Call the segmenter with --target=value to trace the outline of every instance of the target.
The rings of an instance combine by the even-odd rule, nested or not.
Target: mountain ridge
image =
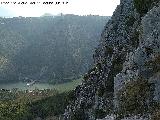
[[[4,81],[13,82],[24,81],[26,78],[36,80],[43,82],[56,82],[60,83],[66,81],[75,77],[79,77],[82,73],[88,69],[92,60],[92,54],[89,53],[93,50],[97,43],[98,36],[100,36],[101,30],[103,28],[105,21],[110,17],[88,16],[66,15],[61,16],[49,17],[24,17],[4,18],[0,18],[0,41],[1,51],[0,82]],[[78,29],[78,31],[74,30]],[[67,80],[64,78],[68,78]]]
[[[160,5],[158,0],[121,0],[121,3],[117,7],[113,15],[106,25],[102,33],[99,45],[95,51],[94,56],[94,64],[92,68],[84,76],[84,80],[81,85],[76,88],[75,92],[76,100],[72,101],[68,106],[66,110],[64,120],[91,120],[100,119],[107,120],[118,119],[116,120],[133,119],[137,120],[141,119],[150,120],[150,119],[157,120],[159,119],[158,115],[160,114],[159,108],[159,101],[160,101],[158,93],[160,93],[159,84],[160,60],[159,62],[160,54],[160,50],[159,52],[160,45],[159,41],[160,37],[160,25],[159,27],[160,20],[160,16],[159,11]],[[110,119],[104,118],[109,115],[113,115]]]

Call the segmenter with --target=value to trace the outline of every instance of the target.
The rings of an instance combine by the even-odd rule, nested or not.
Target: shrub
[[[0,120],[27,120],[32,118],[32,115],[30,113],[28,108],[25,104],[21,103],[5,102],[0,102]]]
[[[159,0],[134,0],[134,6],[139,14],[143,16],[145,14],[151,9],[154,3],[159,2]]]
[[[145,62],[145,66],[151,68],[153,69],[151,70],[155,73],[156,73],[160,71],[160,55],[157,55],[155,58],[149,61]]]
[[[108,53],[110,56],[113,52],[113,48],[108,46],[105,46],[105,53],[107,57]]]
[[[35,118],[37,117],[46,118],[48,116],[53,116],[51,115],[57,116],[64,113],[65,109],[71,100],[75,99],[74,92],[75,91],[70,91],[66,93],[61,93],[54,95],[56,96],[51,96],[44,99],[33,102],[29,105],[30,107],[30,111]]]
[[[83,77],[83,78],[85,81],[89,79],[89,74],[85,74]]]
[[[105,89],[102,85],[99,89],[98,87],[97,94],[100,98],[101,97],[104,95]]]
[[[128,17],[127,18],[126,25],[129,26],[133,26],[133,25],[136,20],[134,17],[135,16],[130,16]]]
[[[96,119],[101,119],[105,117],[106,116],[106,112],[102,109],[96,109],[95,111],[95,115],[94,113]]]
[[[151,120],[160,120],[160,102],[158,101],[154,101],[150,110],[151,116]]]
[[[131,43],[133,47],[137,48],[139,44],[139,37],[140,33],[137,31],[136,30],[131,38],[131,42],[133,43]]]
[[[118,95],[119,104],[119,108],[120,108],[118,112],[120,112],[117,114],[125,116],[130,114],[134,114],[135,115],[139,114],[143,115],[145,113],[149,110],[149,106],[147,102],[150,98],[150,93],[151,95],[150,88],[151,84],[149,83],[148,82],[148,81],[141,78],[137,79],[136,81],[132,81],[126,84],[124,88],[121,89],[117,95]]]
[[[153,114],[152,119],[153,120],[160,120],[160,110],[158,111],[157,111]]]
[[[147,56],[151,55],[153,52],[152,48],[148,47],[145,47],[145,49]]]
[[[75,111],[74,112],[71,116],[71,120],[88,120],[87,115],[85,114],[83,109],[78,109]]]

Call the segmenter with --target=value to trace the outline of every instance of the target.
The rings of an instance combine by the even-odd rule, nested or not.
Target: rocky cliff
[[[105,118],[108,115],[113,115],[112,119],[123,119],[127,117],[137,116],[135,119],[141,118],[157,120],[160,119],[158,116],[160,115],[159,107],[160,95],[160,5],[159,0],[121,0],[121,3],[117,7],[111,19],[107,23],[101,35],[101,39],[99,44],[93,56],[95,64],[84,76],[84,80],[81,85],[76,88],[75,93],[76,99],[72,101],[66,110],[64,119],[69,120],[92,120]]]

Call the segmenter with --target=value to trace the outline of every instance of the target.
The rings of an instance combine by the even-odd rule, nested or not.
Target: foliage
[[[84,109],[79,108],[78,110],[77,108],[76,112],[75,110],[71,116],[71,120],[88,120],[87,116],[84,112]]]
[[[76,79],[82,74],[86,72],[90,67],[93,61],[92,58],[92,52],[97,44],[98,44],[97,40],[100,36],[101,30],[104,26],[106,22],[107,17],[95,16],[90,15],[88,16],[66,15],[61,16],[49,17],[25,18],[21,17],[9,18],[2,18],[1,21],[6,24],[0,24],[0,50],[9,62],[7,64],[0,74],[0,82],[5,81],[3,82],[10,81],[15,82],[19,80],[22,81],[26,80],[35,79],[44,82],[49,82],[54,84],[67,82],[76,78]]]
[[[105,51],[106,49],[105,53],[107,57],[107,54],[112,55],[113,51],[113,48],[108,46],[105,46]]]
[[[145,66],[150,68],[151,70],[152,68],[152,72],[156,73],[160,71],[160,55],[156,55],[153,59],[145,62]]]
[[[159,120],[160,118],[160,103],[156,106],[154,106],[151,117],[151,120]]]
[[[151,8],[155,2],[159,2],[159,0],[134,0],[134,5],[138,13],[140,13],[142,16],[148,12]]]
[[[3,90],[0,90],[0,100],[3,101],[13,100],[16,99],[16,95],[11,93],[11,92]]]
[[[103,96],[105,92],[105,88],[102,86],[98,88],[97,93],[98,96],[101,97]]]
[[[126,24],[128,27],[130,26],[134,26],[133,25],[136,20],[134,17],[135,16],[129,16],[125,19],[127,19]]]
[[[132,81],[127,83],[123,89],[121,89],[117,95],[118,95],[118,100],[120,101],[119,104],[119,115],[123,116],[130,115],[136,115],[141,114],[142,116],[144,112],[145,114],[149,109],[149,105],[147,101],[151,100],[150,99],[150,85],[151,85],[148,81],[141,78],[137,79],[139,80]]]
[[[28,110],[29,110],[27,106],[25,105],[27,104],[21,103],[17,103],[10,101],[8,102],[0,102],[0,119],[3,120],[21,120],[19,119],[25,120],[29,120],[26,118],[31,118],[31,116]]]
[[[72,96],[67,97],[68,93],[60,93],[62,94],[58,94],[54,96],[53,96],[37,101],[34,102],[29,105],[30,106],[30,110],[34,117],[38,117],[45,118],[48,116],[54,115],[55,116],[62,114],[63,114],[65,109],[69,102],[69,100],[72,100],[69,98],[72,98]]]
[[[105,117],[106,116],[106,112],[102,109],[96,109],[94,114],[96,119],[101,119]]]
[[[6,100],[0,100],[0,119],[3,120],[30,120],[38,117],[42,118],[46,118],[52,116],[57,116],[64,113],[64,111],[66,107],[69,103],[69,101],[71,101],[75,99],[74,91],[71,91],[63,93],[54,93],[54,91],[52,91],[52,96],[50,96],[51,94],[49,90],[47,90],[42,91],[37,91],[40,93],[44,92],[46,93],[42,96],[40,95],[35,91],[31,93],[30,94],[35,95],[36,93],[36,96],[31,96],[28,92],[18,91],[15,93],[10,92],[10,93],[15,95],[16,96],[14,100],[12,97],[11,97],[10,101],[9,98]],[[3,92],[4,96],[6,95],[6,92]]]
[[[152,120],[159,120],[160,118],[160,110],[155,112],[154,113],[152,116]]]
[[[151,55],[153,52],[152,48],[148,47],[145,47],[145,49],[147,56]]]
[[[139,44],[139,37],[140,33],[137,31],[135,31],[131,38],[131,42],[133,43],[131,43],[133,47],[137,48]]]

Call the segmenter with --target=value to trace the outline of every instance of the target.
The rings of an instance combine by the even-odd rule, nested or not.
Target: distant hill
[[[41,16],[42,17],[51,16],[55,16],[54,15],[50,13],[46,13]]]
[[[63,16],[49,17],[28,17],[0,18],[0,82],[7,82],[28,81],[35,80],[43,82],[60,83],[76,78],[87,71],[90,67],[93,62],[92,57],[93,50],[97,45],[99,37],[100,39],[101,32],[105,24],[110,17],[92,16],[62,15]]]

